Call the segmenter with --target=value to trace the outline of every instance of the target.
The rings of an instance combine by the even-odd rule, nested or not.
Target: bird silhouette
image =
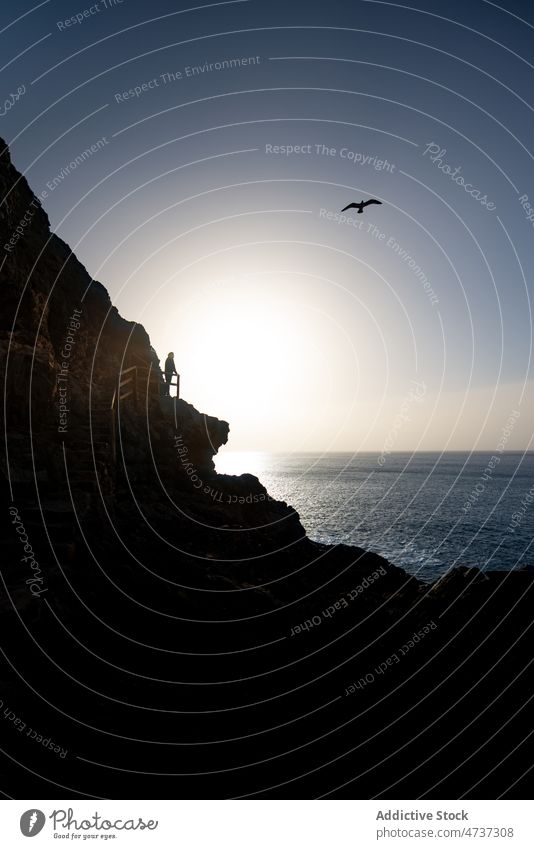
[[[366,201],[362,201],[358,203],[352,203],[348,205],[341,211],[343,212],[351,208],[354,208],[358,210],[358,214],[362,214],[364,207],[373,204],[382,204],[382,202],[378,200],[374,199],[370,199]]]

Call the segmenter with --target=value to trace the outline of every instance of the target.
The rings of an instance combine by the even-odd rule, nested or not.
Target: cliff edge
[[[294,509],[273,499],[254,475],[217,476],[212,458],[230,435],[228,423],[198,411],[187,402],[162,399],[158,390],[158,357],[144,328],[121,317],[103,288],[50,229],[46,214],[0,140],[0,351],[3,388],[2,545],[0,700],[4,737],[0,770],[5,792],[19,798],[53,798],[66,789],[69,796],[127,798],[313,797],[327,794],[339,797],[439,798],[512,796],[528,793],[530,723],[525,708],[534,693],[528,668],[532,660],[532,575],[457,568],[429,587],[375,554],[354,547],[320,545],[309,540]],[[136,374],[136,394],[116,404],[121,373]]]

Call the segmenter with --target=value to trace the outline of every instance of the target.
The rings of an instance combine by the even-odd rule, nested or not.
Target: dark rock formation
[[[212,458],[228,438],[228,425],[180,401],[160,397],[157,357],[143,328],[120,317],[103,286],[92,278],[58,237],[50,233],[46,215],[0,141],[1,314],[0,337],[5,405],[3,465],[0,708],[2,790],[19,798],[68,796],[201,798],[252,795],[271,797],[459,797],[521,796],[528,786],[532,643],[532,574],[456,569],[429,587],[374,554],[346,546],[327,547],[309,541],[294,509],[271,498],[256,477],[216,475]],[[132,396],[110,411],[120,372],[136,366],[136,405]]]

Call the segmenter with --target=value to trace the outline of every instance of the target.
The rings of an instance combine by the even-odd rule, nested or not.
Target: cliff
[[[17,797],[56,797],[61,787],[71,796],[201,798],[235,796],[393,796],[519,795],[526,784],[528,718],[523,708],[532,694],[532,681],[524,674],[531,660],[531,575],[457,569],[429,588],[378,556],[357,548],[319,545],[308,540],[295,510],[271,498],[256,477],[216,475],[212,458],[229,437],[229,424],[199,412],[186,402],[160,398],[157,389],[158,359],[145,329],[120,317],[102,284],[92,279],[64,242],[51,232],[47,216],[0,140],[0,290],[5,449],[2,467],[2,583],[0,603],[3,654],[0,695],[5,745],[2,772],[4,790]],[[125,398],[117,416],[110,411],[120,372],[135,366],[138,371],[138,403]]]

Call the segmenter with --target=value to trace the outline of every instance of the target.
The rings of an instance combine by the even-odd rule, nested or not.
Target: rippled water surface
[[[534,454],[509,452],[493,458],[490,453],[397,453],[389,455],[381,467],[378,454],[263,454],[222,452],[216,459],[218,471],[231,474],[249,472],[258,476],[273,497],[286,501],[296,508],[310,537],[321,542],[355,544],[375,551],[426,580],[433,579],[451,566],[460,564],[510,569],[534,562]]]

